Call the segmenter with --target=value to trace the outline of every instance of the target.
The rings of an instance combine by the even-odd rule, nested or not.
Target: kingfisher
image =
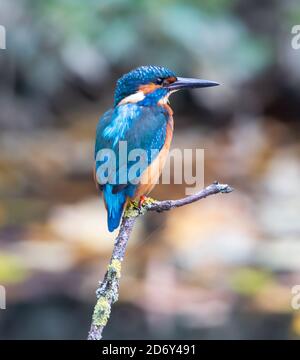
[[[167,159],[173,135],[173,112],[169,104],[169,96],[176,91],[183,89],[209,87],[219,85],[219,83],[207,80],[178,77],[174,72],[164,67],[151,65],[139,67],[122,76],[117,82],[114,95],[114,106],[101,116],[96,129],[94,177],[98,188],[103,194],[107,215],[108,230],[112,232],[119,226],[122,215],[127,202],[137,200],[140,207],[157,182]],[[139,155],[138,160],[130,158],[130,152],[134,152],[137,148],[145,156]]]

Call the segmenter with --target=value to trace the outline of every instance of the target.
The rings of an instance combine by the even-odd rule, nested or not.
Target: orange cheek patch
[[[176,81],[178,79],[175,77],[170,77],[165,80],[168,84],[170,84]]]
[[[141,85],[139,88],[140,91],[143,91],[144,94],[148,94],[151,93],[162,86],[158,85],[157,85],[153,83],[149,83],[151,84]]]

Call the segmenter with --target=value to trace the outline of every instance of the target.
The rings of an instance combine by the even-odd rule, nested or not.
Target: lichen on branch
[[[129,202],[125,210],[120,227],[119,232],[114,245],[112,256],[103,281],[99,283],[99,287],[96,291],[97,300],[93,313],[91,327],[88,336],[88,340],[101,340],[103,331],[110,317],[112,305],[118,300],[122,261],[123,261],[127,244],[134,225],[137,218],[149,211],[155,211],[160,212],[187,205],[200,200],[208,196],[220,193],[229,193],[234,190],[228,184],[221,184],[215,182],[195,194],[176,200],[169,200],[157,201],[151,198],[147,198],[141,206],[138,201]]]

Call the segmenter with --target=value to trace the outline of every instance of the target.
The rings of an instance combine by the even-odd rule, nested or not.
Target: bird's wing
[[[169,115],[167,111],[162,107],[158,106],[154,107],[149,107],[139,106],[135,104],[125,104],[105,113],[98,123],[96,134],[95,155],[96,164],[97,182],[102,186],[106,183],[112,184],[112,193],[116,193],[126,190],[126,195],[132,196],[138,183],[139,179],[143,172],[156,157],[164,144],[166,136],[166,128]],[[116,167],[112,166],[103,174],[99,169],[108,159],[113,161],[114,156],[111,151],[115,153]],[[120,142],[126,142],[127,149],[123,148],[123,153],[119,152],[119,145],[125,146],[125,143]],[[146,158],[142,156],[142,160],[139,154],[146,155]]]

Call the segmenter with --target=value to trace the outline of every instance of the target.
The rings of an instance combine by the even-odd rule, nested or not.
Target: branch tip
[[[217,182],[214,182],[213,185],[215,185],[220,193],[230,193],[234,191],[234,188],[231,187],[227,184],[221,184]]]

